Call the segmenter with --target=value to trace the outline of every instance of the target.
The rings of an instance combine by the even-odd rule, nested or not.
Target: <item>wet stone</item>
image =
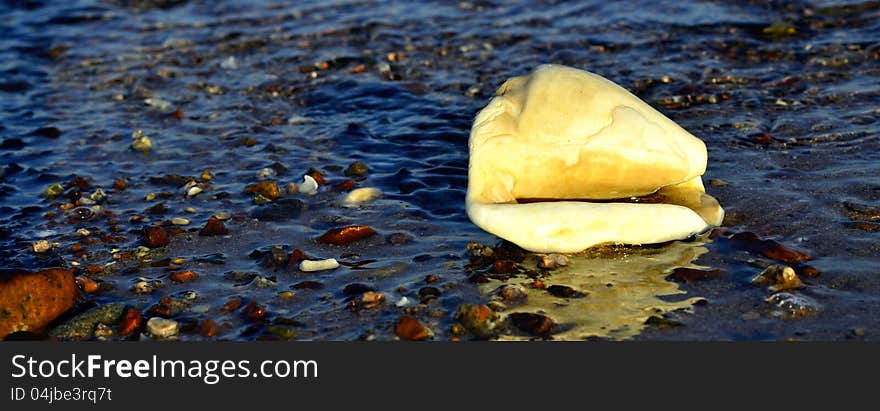
[[[561,254],[548,254],[550,255],[539,256],[537,265],[539,269],[552,270],[563,267],[568,265],[568,258]]]
[[[435,287],[429,286],[419,288],[418,293],[419,297],[422,303],[429,301],[438,297],[442,294],[441,290]]]
[[[453,319],[459,321],[466,330],[478,338],[486,338],[491,336],[495,331],[498,321],[498,315],[492,309],[485,305],[481,305],[461,304],[457,309]]]
[[[765,300],[778,309],[781,314],[787,318],[799,318],[817,313],[821,310],[821,306],[818,302],[811,298],[800,294],[796,294],[785,292],[781,292],[772,295]]]
[[[147,330],[153,337],[161,339],[170,338],[176,336],[179,332],[179,323],[176,321],[159,317],[152,317],[147,322]]]
[[[432,337],[433,333],[418,320],[409,316],[400,316],[394,330],[395,334],[402,340],[411,341],[421,341]]]
[[[546,316],[541,314],[531,313],[510,313],[507,318],[517,328],[522,331],[535,336],[545,336],[549,335],[554,325],[553,320]]]
[[[356,161],[349,165],[346,169],[344,173],[346,176],[355,177],[360,177],[364,176],[368,174],[369,170],[366,164],[360,161]]]
[[[512,305],[525,303],[528,296],[526,289],[520,285],[504,285],[495,290],[494,295],[506,304]]]
[[[21,331],[31,331],[40,332],[54,320],[72,307],[77,297],[77,291],[74,279],[70,271],[62,269],[50,269],[32,273],[25,272],[12,274],[1,274],[0,279],[0,341],[9,333]]]
[[[320,243],[338,245],[342,245],[363,239],[375,234],[375,232],[371,227],[360,225],[351,225],[353,226],[348,226],[329,230],[316,240]]]
[[[119,335],[123,337],[136,334],[143,325],[143,319],[141,311],[130,307],[125,309],[124,313],[118,323]]]
[[[778,265],[769,266],[751,280],[752,284],[769,287],[770,291],[776,292],[792,290],[804,287],[804,285],[791,267]]]
[[[554,296],[562,298],[580,298],[586,296],[586,294],[582,292],[578,291],[573,288],[569,286],[561,285],[552,285],[546,288],[547,292]]]
[[[98,324],[112,325],[116,324],[123,313],[125,308],[124,304],[118,303],[112,303],[93,308],[76,316],[51,330],[49,335],[62,340],[75,339],[89,339],[94,337],[94,330]]]
[[[169,244],[170,240],[168,234],[163,228],[159,227],[148,227],[144,229],[142,236],[142,244],[147,247],[152,248],[156,248],[163,247]]]
[[[203,228],[199,232],[199,236],[211,236],[224,235],[228,233],[228,231],[222,221],[216,217],[210,217]]]
[[[272,181],[264,181],[249,185],[245,189],[245,193],[254,194],[258,194],[266,198],[271,201],[274,201],[278,199],[280,195],[280,190],[276,182]]]

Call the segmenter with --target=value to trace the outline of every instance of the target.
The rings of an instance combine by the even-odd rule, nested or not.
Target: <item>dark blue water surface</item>
[[[728,210],[724,234],[695,262],[724,272],[722,277],[679,284],[682,291],[709,301],[686,314],[674,313],[676,326],[649,326],[629,337],[653,339],[839,339],[880,337],[880,13],[880,2],[772,2],[542,1],[398,2],[116,0],[112,1],[3,1],[0,13],[0,267],[15,269],[106,267],[92,277],[105,285],[100,293],[85,296],[76,311],[117,301],[147,311],[164,296],[181,302],[169,316],[189,325],[211,318],[220,324],[219,339],[290,338],[276,326],[292,327],[299,339],[391,339],[400,314],[416,315],[440,339],[451,339],[458,305],[487,303],[487,285],[476,284],[465,246],[472,241],[493,245],[499,240],[471,225],[462,209],[467,180],[467,141],[472,118],[507,77],[523,75],[542,62],[565,64],[596,72],[631,90],[708,143],[707,188]],[[771,292],[748,283],[771,260],[726,238],[734,233],[751,233],[807,254],[820,274],[795,293],[815,300],[816,311],[794,319],[766,301]],[[183,285],[167,281],[167,267],[118,256],[139,246],[141,228],[178,217],[191,220],[153,260],[183,258],[182,268],[200,272],[199,281]],[[244,187],[263,179],[296,184],[312,168],[322,170],[329,183],[316,195],[289,194],[282,205],[257,205]],[[315,274],[264,264],[257,255],[275,245],[362,266]],[[370,169],[356,184],[382,190],[381,199],[353,209],[340,204],[344,194],[330,187],[347,179],[344,169],[359,160]],[[43,192],[54,183],[66,184],[78,176],[85,180],[85,197],[101,187],[107,194],[96,215],[64,205],[77,199],[73,193],[47,200]],[[322,245],[312,240],[328,229],[350,224],[371,225],[379,234],[346,246]],[[236,296],[262,305],[268,316],[257,322],[219,308]],[[198,237],[195,232],[216,213],[230,214],[228,237]],[[383,292],[387,302],[378,308],[351,308],[355,289]],[[188,178],[198,181],[206,169],[212,176],[201,194],[189,198],[179,190]],[[148,155],[131,149],[131,134],[139,129],[153,141]],[[29,248],[39,238],[58,243],[50,255],[37,255]],[[151,293],[137,294],[129,289],[142,279],[163,284]],[[322,289],[290,288],[304,281],[317,281]],[[76,230],[89,229],[95,242],[86,242]],[[587,324],[593,314],[585,310],[576,324]],[[522,335],[521,330],[501,328],[500,335]],[[615,337],[598,331],[574,337]],[[273,168],[275,176],[257,175],[262,168]],[[503,285],[506,279],[492,278],[489,287]],[[191,331],[183,339],[208,338]],[[126,189],[113,188],[116,180],[126,181]],[[85,254],[70,249],[85,242]]]

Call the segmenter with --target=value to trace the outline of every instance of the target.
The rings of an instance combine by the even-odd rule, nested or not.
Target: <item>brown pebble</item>
[[[251,300],[245,307],[242,311],[246,318],[250,320],[259,320],[264,318],[266,314],[266,310],[261,306],[255,302]]]
[[[156,248],[163,247],[169,244],[170,240],[168,234],[163,228],[159,227],[146,227],[143,232],[143,245],[150,248]]]
[[[199,236],[209,236],[224,235],[228,233],[228,231],[222,221],[217,218],[213,216],[208,219],[205,225],[199,232]]]
[[[217,324],[214,320],[210,319],[206,319],[200,322],[196,330],[197,332],[203,336],[208,338],[216,336],[219,332],[219,328]]]
[[[435,283],[440,280],[440,277],[439,276],[435,274],[433,274],[426,276],[425,281],[425,282],[430,284]]]
[[[761,255],[771,259],[783,262],[787,264],[792,265],[798,262],[812,259],[809,255],[795,250],[791,250],[779,244],[775,244],[765,249],[760,252]]]
[[[100,287],[98,283],[91,279],[83,275],[75,277],[75,281],[82,291],[88,294],[92,294],[98,291]]]
[[[305,253],[298,249],[294,249],[289,255],[289,259],[287,264],[288,268],[297,267],[301,261],[311,259]]]
[[[486,329],[490,320],[494,317],[495,313],[492,309],[485,305],[479,305],[473,306],[466,304],[462,304],[458,309],[455,318],[456,319],[462,322],[465,327],[472,330],[481,329]]]
[[[173,272],[169,274],[169,278],[173,281],[181,283],[186,283],[191,282],[197,279],[198,275],[192,271],[187,270],[185,271],[181,271]]]
[[[394,331],[395,333],[400,339],[410,341],[421,341],[429,338],[430,336],[429,331],[421,322],[414,318],[409,316],[401,316],[398,321]]]
[[[178,120],[182,120],[184,117],[184,112],[181,108],[177,108],[176,110],[170,113],[169,112],[169,116]]]
[[[554,296],[562,298],[580,298],[585,296],[586,294],[582,292],[578,291],[573,288],[569,286],[563,285],[552,285],[546,288],[547,292]]]
[[[258,194],[272,201],[276,201],[280,195],[280,190],[276,182],[272,181],[264,181],[249,185],[246,187],[244,192],[250,194]]]
[[[360,225],[353,225],[340,228],[331,229],[317,239],[319,243],[339,245],[343,245],[366,238],[376,233],[371,227]]]
[[[140,310],[129,307],[125,311],[118,324],[119,330],[119,335],[123,337],[133,334],[141,328],[143,323],[143,318]]]
[[[116,191],[121,191],[125,190],[127,186],[127,182],[123,179],[119,178],[117,178],[114,182],[113,186]]]
[[[242,305],[243,301],[242,297],[236,296],[227,301],[222,307],[220,311],[227,312],[231,312],[236,310]]]
[[[494,274],[512,274],[518,272],[518,267],[514,262],[506,260],[495,260],[491,267],[490,272]]]
[[[347,179],[333,186],[333,190],[340,191],[347,191],[351,190],[357,186],[357,185],[354,181],[350,179]]]
[[[322,186],[326,184],[326,180],[323,172],[319,170],[314,168],[310,168],[307,172],[306,175],[307,175],[313,178],[317,184]]]
[[[10,333],[17,331],[25,331],[40,332],[50,323],[73,306],[78,294],[73,276],[70,271],[58,268],[45,270],[34,273],[26,273],[4,274],[0,286],[0,340]]]
[[[540,314],[528,313],[512,313],[508,315],[508,317],[514,326],[527,333],[538,336],[545,336],[550,333],[554,323],[549,317]]]
[[[384,295],[379,292],[369,291],[362,294],[360,301],[360,306],[365,309],[370,309],[376,307],[380,305],[384,302]]]

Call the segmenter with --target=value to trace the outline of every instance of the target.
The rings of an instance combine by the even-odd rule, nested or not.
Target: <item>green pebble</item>
[[[111,303],[91,309],[67,321],[51,330],[49,334],[52,337],[64,340],[73,339],[89,339],[94,337],[94,333],[98,324],[113,325],[119,320],[123,313],[125,305],[121,303]]]

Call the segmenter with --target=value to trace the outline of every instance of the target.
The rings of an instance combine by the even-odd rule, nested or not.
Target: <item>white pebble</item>
[[[176,336],[179,331],[179,325],[177,321],[156,317],[152,317],[147,322],[147,329],[154,337],[161,338],[166,338]]]
[[[300,271],[306,272],[326,270],[331,270],[339,267],[339,263],[335,259],[331,258],[330,259],[320,260],[304,260],[300,262],[299,267]]]
[[[152,288],[148,282],[144,281],[139,281],[133,285],[131,290],[135,293],[138,294],[144,294],[152,292]]]
[[[32,247],[34,252],[39,253],[44,253],[49,251],[52,247],[52,245],[46,240],[39,240],[32,243]]]
[[[167,101],[160,98],[148,98],[144,100],[145,104],[156,109],[160,111],[169,111],[171,108],[171,103]]]
[[[190,224],[190,220],[186,219],[187,218],[175,217],[177,218],[172,218],[171,222],[175,225],[186,225]]]
[[[88,236],[91,234],[89,230],[82,228],[81,228],[77,230],[76,233],[81,236]]]
[[[305,175],[304,178],[303,183],[300,184],[298,188],[299,192],[304,194],[313,195],[317,193],[318,183],[311,176]]]
[[[146,136],[143,130],[138,129],[133,132],[131,136],[132,141],[131,148],[137,151],[148,151],[151,149],[152,145],[151,141],[148,136]]]
[[[404,296],[400,298],[400,299],[396,304],[397,307],[403,307],[409,304],[409,299],[406,297]]]
[[[238,68],[239,66],[237,61],[235,57],[233,56],[229,56],[229,57],[222,61],[220,65],[221,67],[225,69],[234,70]]]
[[[261,168],[257,173],[257,177],[260,178],[266,178],[274,176],[277,174],[276,171],[270,168]]]
[[[197,195],[202,192],[202,189],[201,188],[197,186],[193,186],[187,191],[187,195],[188,197],[192,197]]]
[[[100,188],[99,188],[90,196],[91,200],[97,201],[101,201],[106,198],[106,193]]]
[[[378,197],[382,193],[378,189],[369,187],[367,188],[360,188],[353,190],[345,197],[344,201],[344,205],[349,206],[353,206],[362,203],[369,202],[373,200]]]

